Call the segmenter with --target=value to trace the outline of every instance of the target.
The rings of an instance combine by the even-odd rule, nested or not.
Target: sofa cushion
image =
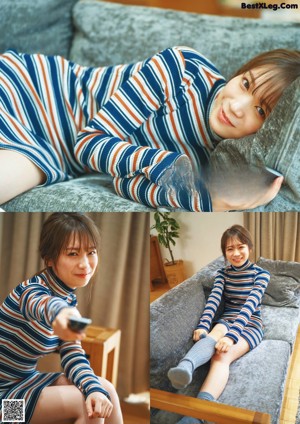
[[[77,0],[1,0],[0,26],[1,30],[0,45],[0,53],[8,49],[15,49],[21,52],[32,53],[42,53],[51,55],[58,54],[64,56],[68,56],[70,46],[73,34],[72,27],[72,8]]]
[[[262,171],[266,166],[279,171],[284,177],[284,183],[279,193],[274,200],[267,205],[258,207],[255,211],[282,211],[299,210],[300,196],[300,148],[299,144],[300,132],[300,77],[291,86],[287,88],[268,119],[263,126],[255,135],[251,135],[238,140],[234,139],[222,140],[212,154],[210,164],[210,180],[217,192],[228,193],[229,199],[233,191],[241,190],[241,197],[245,193],[256,192],[258,186],[268,187],[269,182]]]
[[[260,257],[256,264],[269,271],[271,276],[270,281],[264,296],[263,302],[265,305],[278,306],[285,306],[298,308],[300,305],[300,263],[298,262],[274,260],[267,259]]]
[[[263,324],[264,338],[266,340],[280,340],[287,341],[292,347],[295,340],[297,333],[299,323],[300,313],[299,308],[285,307],[283,306],[279,308],[276,306],[262,305],[261,311]]]
[[[152,209],[137,203],[123,198],[116,195],[112,183],[112,177],[105,175],[88,174],[82,177],[44,187],[37,187],[25,193],[2,205],[4,211],[13,211],[20,210],[26,212],[42,211],[46,212],[55,211],[60,212],[65,211],[84,212],[88,211],[93,212],[129,212],[127,211],[136,212],[148,211]]]
[[[122,5],[94,0],[81,0],[74,8],[74,24],[76,30],[71,52],[72,60],[91,66],[109,65],[134,62],[144,59],[163,49],[176,45],[185,45],[193,48],[202,53],[212,61],[227,78],[246,61],[260,52],[282,47],[300,50],[299,24],[287,22],[278,23],[262,20],[226,17],[207,15],[156,8]]]
[[[290,355],[290,347],[288,343],[284,341],[274,340],[262,341],[260,345],[230,365],[230,373],[228,382],[222,394],[219,399],[219,402],[229,405],[272,414],[272,424],[278,423],[283,396]],[[194,373],[194,377],[192,383],[185,389],[177,392],[188,396],[196,397],[199,390],[208,370],[208,366],[203,366]],[[178,414],[170,413],[166,411],[162,411],[152,410],[151,423],[156,424],[173,424],[177,423],[180,417]]]
[[[150,309],[150,320],[151,324],[150,333],[150,356],[151,360],[150,383],[150,387],[171,391],[172,387],[166,376],[168,369],[177,363],[178,359],[184,355],[187,349],[191,347],[193,343],[192,338],[193,332],[198,322],[205,305],[205,298],[202,286],[198,282],[196,278],[192,277],[166,293],[161,297],[152,303]]]

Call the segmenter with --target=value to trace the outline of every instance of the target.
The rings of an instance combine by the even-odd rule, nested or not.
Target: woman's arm
[[[45,324],[50,327],[57,316],[62,310],[66,308],[70,308],[70,305],[64,300],[58,297],[52,296],[47,288],[39,284],[30,284],[22,290],[20,297],[20,310],[25,319],[29,321],[34,320]]]
[[[203,329],[209,332],[210,330],[212,321],[214,317],[221,302],[225,284],[225,279],[220,270],[216,275],[213,288],[208,298],[206,305],[202,314],[198,326],[197,324],[197,329]]]
[[[80,342],[77,342],[62,342],[59,348],[60,353],[61,357],[61,363],[65,373],[66,377],[76,385],[86,398],[95,392],[99,392],[105,395],[110,400],[109,394],[102,386],[90,366]]]
[[[240,335],[258,306],[261,302],[263,296],[269,282],[270,278],[269,272],[265,270],[261,270],[255,277],[254,281],[254,285],[251,291],[240,312],[236,318],[228,333],[226,333],[226,337],[230,337],[237,344]]]
[[[180,153],[142,146],[135,146],[125,140],[132,134],[155,113],[161,108],[167,108],[171,112],[176,106],[176,94],[183,82],[185,67],[185,61],[180,49],[174,48],[165,50],[150,59],[115,92],[90,122],[88,126],[79,133],[75,147],[75,156],[82,165],[98,172],[102,172],[112,175],[115,179],[114,183],[118,193],[125,197],[142,203],[152,207],[163,206],[178,207],[193,211],[206,210],[211,210],[209,193],[203,185],[198,192],[186,190],[185,178],[182,178],[184,188],[173,191],[168,183],[161,188],[161,182],[165,174],[171,171],[174,178],[181,179],[181,173],[180,158],[185,162],[189,162],[188,157]]]

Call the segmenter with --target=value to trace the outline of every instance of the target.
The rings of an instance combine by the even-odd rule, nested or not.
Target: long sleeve
[[[253,288],[231,327],[230,326],[230,331],[225,336],[233,339],[235,343],[237,343],[242,332],[259,305],[261,304],[261,301],[270,279],[270,275],[268,271],[262,270],[255,276]]]
[[[119,195],[154,207],[161,206],[180,207],[193,211],[206,210],[211,211],[211,203],[209,194],[205,186],[201,184],[201,191],[192,195],[184,190],[177,190],[176,196],[158,185],[166,170],[171,170],[176,173],[176,164],[181,157],[188,160],[186,155],[177,152],[143,146],[136,146],[125,140],[130,136],[146,122],[152,114],[166,113],[171,114],[178,106],[177,94],[182,88],[185,65],[184,57],[179,49],[174,48],[165,50],[145,62],[141,68],[119,87],[84,129],[79,132],[75,147],[75,155],[82,166],[87,167],[95,171],[109,174],[114,177],[114,184]],[[176,131],[176,126],[174,122],[172,127],[167,131]]]
[[[85,353],[81,346],[80,342],[75,343],[73,342],[62,342],[60,347],[61,363],[65,373],[66,377],[72,381],[78,388],[83,394],[86,397],[94,392],[101,392],[109,398],[109,394],[101,385],[98,379],[91,368],[89,362],[86,358]]]
[[[205,330],[210,331],[213,318],[214,318],[218,308],[221,302],[225,284],[225,278],[219,271],[215,278],[214,285],[211,292],[209,296],[205,307],[200,319],[199,323],[197,327]]]
[[[47,325],[47,326],[51,326],[53,321],[58,314],[61,310],[70,306],[65,300],[58,297],[50,295],[48,290],[44,287],[39,284],[31,284],[22,290],[20,297],[20,310],[25,319],[29,321],[34,320],[38,321]]]

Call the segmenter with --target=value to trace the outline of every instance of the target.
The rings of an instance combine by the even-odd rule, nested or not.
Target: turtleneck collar
[[[75,305],[76,301],[75,291],[76,290],[69,287],[61,280],[56,275],[51,267],[47,267],[43,272],[41,276],[44,281],[53,293],[57,296],[68,300],[69,302],[70,303]]]
[[[247,269],[250,268],[251,264],[252,266],[252,263],[248,258],[245,263],[241,266],[239,267],[233,266],[231,263],[231,267],[235,270],[238,271],[242,271]]]
[[[215,83],[208,96],[207,103],[206,112],[205,117],[206,127],[211,139],[214,146],[215,148],[217,145],[223,138],[218,135],[214,132],[210,126],[209,121],[210,115],[212,111],[212,107],[215,100],[217,96],[224,87],[226,83],[222,78]]]

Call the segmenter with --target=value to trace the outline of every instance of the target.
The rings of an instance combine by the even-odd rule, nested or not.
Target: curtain
[[[244,212],[244,226],[252,233],[254,240],[254,255],[256,261],[260,256],[267,258],[276,260],[293,261],[300,262],[300,214],[297,212],[265,212],[261,213],[255,212]]]
[[[92,318],[94,325],[113,328],[119,328],[121,332],[121,341],[120,362],[117,389],[120,397],[124,398],[130,394],[149,390],[149,213],[88,213],[100,230],[101,238],[101,246],[99,254],[99,264],[97,274],[87,287],[77,290],[78,307],[82,315]],[[38,248],[41,226],[50,213],[6,213],[0,215],[0,301],[2,302],[8,293],[17,285],[25,279],[29,278],[44,267],[39,255]]]

